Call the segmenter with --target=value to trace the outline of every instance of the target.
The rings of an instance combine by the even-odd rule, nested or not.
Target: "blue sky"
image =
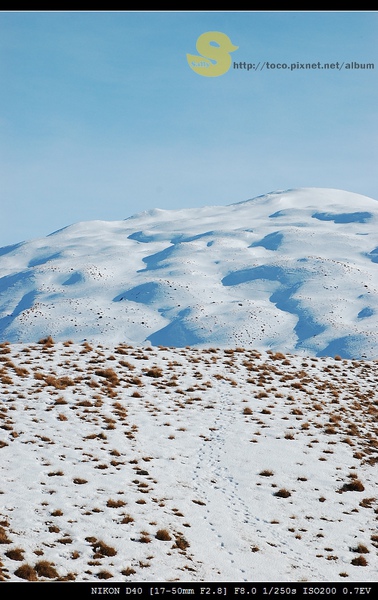
[[[45,235],[74,222],[94,219],[117,220],[154,207],[171,209],[238,202],[270,191],[299,187],[333,187],[378,198],[377,168],[378,158],[378,12],[173,12],[0,12],[0,246]],[[220,77],[202,77],[188,67],[186,53],[196,54],[196,39],[206,31],[223,31],[238,48],[232,55],[233,62],[320,63],[342,62],[374,63],[376,69],[324,70],[264,70],[255,72],[232,68]]]

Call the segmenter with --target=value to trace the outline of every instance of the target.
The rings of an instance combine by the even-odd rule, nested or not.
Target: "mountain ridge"
[[[352,192],[325,188],[299,188],[274,192],[225,206],[207,206],[174,210],[154,209],[137,213],[122,221],[84,221],[65,227],[46,236],[0,249],[0,341],[34,342],[49,334],[57,340],[89,340],[175,346],[243,346],[322,356],[339,354],[344,358],[376,358],[378,345],[378,291],[375,285],[378,248],[378,204],[376,200]]]

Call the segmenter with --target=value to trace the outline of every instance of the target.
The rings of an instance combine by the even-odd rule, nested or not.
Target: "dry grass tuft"
[[[358,479],[355,479],[350,482],[345,484],[341,487],[339,491],[341,492],[350,491],[356,491],[360,492],[364,491],[365,488],[362,482]]]
[[[180,535],[179,534],[176,538],[175,545],[172,547],[177,548],[185,552],[190,545],[189,543],[184,536]]]
[[[105,580],[109,579],[113,577],[112,573],[106,570],[102,570],[97,574],[97,578],[104,580]]]
[[[351,550],[351,551],[356,553],[363,554],[369,553],[369,549],[364,545],[363,544],[359,544],[357,547],[349,549]]]
[[[357,557],[353,559],[352,558],[351,564],[355,566],[367,566],[368,563],[367,562],[366,558],[362,555],[361,555]]]
[[[141,543],[143,543],[147,544],[151,542],[152,541],[148,534],[142,534],[138,541]]]
[[[274,496],[282,498],[287,498],[291,496],[291,492],[285,488],[282,488],[280,489],[274,493]]]
[[[50,472],[47,474],[49,477],[58,476],[63,476],[64,474],[64,472],[60,470],[56,471]]]
[[[377,499],[374,497],[370,497],[372,498],[364,498],[358,505],[364,508],[371,508],[373,503],[375,503]]]
[[[12,543],[10,539],[8,538],[6,530],[5,531],[4,527],[0,526],[0,544],[8,544]]]
[[[121,524],[126,524],[134,522],[134,518],[133,517],[129,515],[124,515],[122,519]]]
[[[57,540],[57,542],[61,544],[66,545],[70,544],[74,541],[69,537],[64,537]]]
[[[107,382],[113,386],[116,386],[120,384],[119,379],[117,374],[113,369],[109,368],[105,369],[99,369],[95,371],[95,374],[100,377],[104,378]]]
[[[52,563],[51,563],[47,561],[39,561],[35,566],[35,571],[37,572],[38,576],[47,578],[52,579],[59,577],[59,575]]]
[[[107,507],[114,508],[119,508],[125,506],[126,504],[127,503],[122,500],[115,500],[109,499],[107,502]]]
[[[15,575],[20,578],[29,581],[38,581],[38,577],[36,572],[34,568],[28,564],[24,564],[18,568],[15,572]]]
[[[116,555],[117,551],[112,547],[108,546],[105,542],[98,540],[97,540],[92,544],[92,548],[95,554],[95,556],[106,556],[111,557]]]
[[[24,560],[24,550],[21,548],[15,548],[5,552],[5,556],[6,556],[10,559],[16,561],[20,561],[20,562]]]
[[[40,339],[37,343],[46,347],[51,347],[54,345],[54,341],[51,335],[50,335],[45,338]]]
[[[149,377],[155,378],[159,378],[163,376],[163,373],[162,369],[156,366],[148,370],[145,374]]]
[[[156,539],[163,541],[170,541],[172,538],[168,530],[166,529],[159,529],[156,534]]]
[[[125,576],[129,576],[134,574],[137,572],[131,567],[127,567],[121,571],[121,574]]]

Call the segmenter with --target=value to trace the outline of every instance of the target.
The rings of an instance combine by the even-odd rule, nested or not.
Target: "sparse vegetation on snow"
[[[329,580],[372,581],[377,580],[377,471],[378,361],[341,360],[332,357],[314,358],[248,349],[140,347],[123,344],[57,343],[48,335],[37,344],[0,344],[0,504],[0,579],[4,581],[90,581],[101,580],[154,581],[272,581]]]

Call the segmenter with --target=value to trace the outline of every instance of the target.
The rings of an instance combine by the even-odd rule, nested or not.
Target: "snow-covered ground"
[[[378,338],[378,200],[341,190],[309,188],[272,193],[236,204],[170,211],[155,209],[118,222],[93,221],[74,224],[46,237],[0,248],[0,341],[33,342],[50,334],[57,340],[92,341],[96,342],[165,345],[178,347],[214,345],[228,347],[236,345],[306,355],[340,355],[344,358],[377,358]]]
[[[0,345],[0,578],[4,581],[44,580],[97,581],[292,581],[374,581],[378,580],[377,421],[377,362],[303,356],[238,348],[173,348],[123,344],[55,343],[47,339],[44,343]]]

